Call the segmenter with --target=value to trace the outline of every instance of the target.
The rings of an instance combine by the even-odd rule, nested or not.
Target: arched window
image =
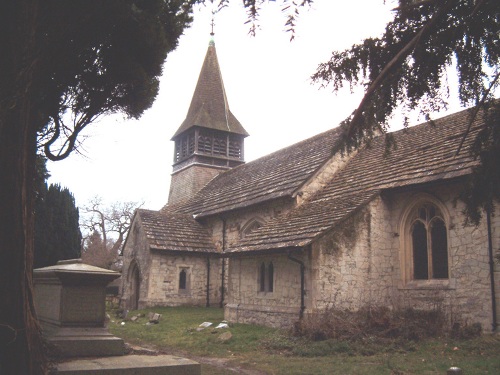
[[[441,279],[448,279],[449,275],[448,264],[448,251],[447,228],[444,216],[440,209],[435,204],[425,201],[414,206],[410,212],[407,220],[409,241],[405,242],[410,249],[406,249],[407,256],[411,261],[406,263],[410,266],[409,273],[410,279],[418,280]]]
[[[260,219],[257,218],[253,218],[250,220],[242,227],[240,235],[242,239],[243,238],[245,237],[249,234],[263,226],[264,221]]]
[[[189,294],[190,292],[190,276],[191,272],[189,267],[179,267],[178,270],[178,292],[181,294]]]

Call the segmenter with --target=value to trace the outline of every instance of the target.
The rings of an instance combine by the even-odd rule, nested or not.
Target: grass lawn
[[[223,310],[218,308],[174,307],[176,308],[155,308],[129,312],[129,318],[141,313],[146,315],[134,321],[127,320],[124,324],[111,313],[110,331],[130,343],[145,346],[152,346],[162,351],[178,353],[188,357],[208,358],[213,359],[212,364],[202,364],[202,374],[207,375],[222,375],[235,373],[218,366],[214,366],[214,362],[223,363],[227,366],[254,370],[267,374],[392,374],[446,374],[446,370],[452,366],[461,367],[464,375],[477,374],[500,374],[500,336],[485,335],[477,339],[465,340],[454,340],[447,338],[414,342],[383,341],[368,338],[361,342],[341,342],[330,340],[312,342],[290,336],[287,332],[265,327],[241,324],[235,324],[226,329],[214,329],[223,319]],[[147,325],[147,316],[150,311],[162,314],[159,324]],[[227,341],[220,340],[219,336],[228,330],[233,336]],[[213,322],[212,326],[203,330],[196,330],[202,322]]]

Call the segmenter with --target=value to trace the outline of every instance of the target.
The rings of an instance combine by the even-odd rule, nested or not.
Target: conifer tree
[[[32,277],[34,238],[35,171],[37,146],[42,146],[48,159],[57,160],[65,158],[78,146],[77,136],[82,130],[102,115],[120,113],[132,118],[138,118],[153,102],[158,92],[159,80],[166,55],[175,48],[179,37],[190,22],[193,0],[115,0],[99,1],[77,0],[70,1],[52,0],[8,0],[0,2],[0,221],[0,319],[0,374],[42,374],[48,371],[33,303]]]
[[[44,189],[39,196],[35,205],[35,253],[34,268],[37,268],[54,265],[60,260],[71,259],[80,257],[80,253],[82,237],[79,225],[79,211],[75,204],[75,200],[73,195],[67,188],[63,188],[58,184],[51,184],[47,189],[47,184],[44,184]]]
[[[365,94],[358,106],[342,124],[344,128],[342,150],[347,151],[358,148],[378,133],[387,131],[388,121],[396,111],[414,112],[417,108],[425,114],[446,109],[450,91],[449,81],[458,78],[458,98],[463,106],[476,106],[470,113],[470,127],[476,116],[484,116],[483,125],[468,151],[480,161],[461,197],[466,203],[466,213],[469,221],[478,224],[484,212],[492,213],[495,201],[500,201],[500,101],[494,99],[494,94],[500,83],[500,46],[499,41],[500,19],[500,0],[399,0],[399,6],[393,9],[394,17],[380,37],[368,38],[346,50],[333,52],[329,61],[321,64],[312,79],[326,86],[332,86],[335,92],[346,85],[352,88],[357,85],[366,87]],[[466,129],[463,138],[456,141],[457,153],[462,146],[463,140],[469,135]],[[386,133],[388,151],[394,145],[390,133]],[[456,76],[447,77],[447,72],[456,68]]]

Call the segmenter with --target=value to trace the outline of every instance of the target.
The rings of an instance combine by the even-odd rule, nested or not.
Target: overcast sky
[[[250,36],[245,12],[238,1],[215,16],[215,43],[230,109],[250,135],[245,141],[245,158],[247,162],[336,126],[356,108],[361,93],[351,94],[348,90],[336,95],[311,83],[310,78],[319,63],[327,61],[332,51],[345,49],[369,36],[379,36],[390,19],[394,1],[372,0],[315,0],[312,7],[301,11],[294,41],[290,42],[290,34],[285,31],[285,20],[279,0],[264,5],[259,21],[261,26],[255,37]],[[211,7],[202,7],[195,11],[193,24],[180,39],[178,48],[167,57],[161,82],[160,92],[153,107],[138,120],[127,120],[119,116],[107,117],[87,128],[81,154],[74,153],[65,160],[48,164],[52,183],[60,183],[74,193],[78,205],[83,205],[96,194],[107,202],[126,201],[145,201],[144,208],[159,209],[167,202],[173,156],[173,143],[170,139],[185,118],[210,39]]]

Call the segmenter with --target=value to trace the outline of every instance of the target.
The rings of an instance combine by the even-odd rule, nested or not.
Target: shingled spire
[[[172,138],[175,144],[173,171],[169,197],[169,204],[180,202],[190,198],[218,173],[244,163],[244,138],[249,135],[230,110],[217,57],[214,40],[211,39],[186,118]]]
[[[211,39],[204,61],[186,118],[174,135],[172,139],[173,140],[186,131],[195,126],[247,136],[248,134],[230,110],[224,87],[216,52],[215,43]]]

